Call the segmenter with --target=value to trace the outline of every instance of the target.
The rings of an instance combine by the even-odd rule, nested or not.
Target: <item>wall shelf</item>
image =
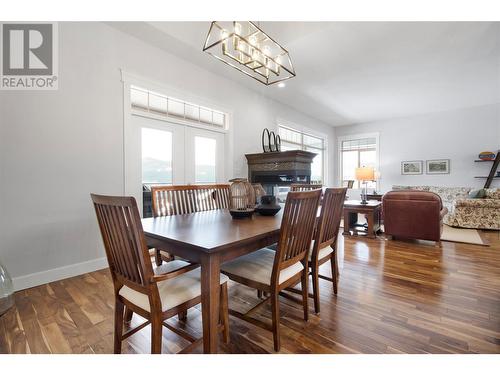
[[[484,186],[484,188],[489,188],[494,179],[499,179],[500,177],[500,176],[496,174],[500,164],[500,150],[498,150],[495,156],[495,160],[485,160],[477,159],[473,161],[476,162],[493,162],[493,165],[492,165],[488,176],[476,176],[475,178],[487,179],[486,180]]]

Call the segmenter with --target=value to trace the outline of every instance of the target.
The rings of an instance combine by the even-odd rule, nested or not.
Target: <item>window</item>
[[[163,116],[171,119],[185,121],[223,130],[227,128],[227,114],[219,111],[173,98],[141,88],[135,86],[131,86],[130,91],[130,96],[132,109],[139,112],[147,112],[159,116]]]
[[[355,169],[364,166],[369,166],[377,168],[377,145],[378,141],[376,136],[371,136],[362,138],[354,137],[350,139],[341,140],[340,145],[340,162],[342,185],[346,186],[348,180],[355,180],[354,187],[355,188],[360,188],[360,182],[355,179]],[[368,182],[367,187],[370,188],[376,188],[376,182]]]
[[[318,154],[313,160],[311,167],[311,182],[318,183],[324,183],[324,169],[325,147],[325,142],[324,138],[309,134],[283,126],[279,126],[278,129],[279,135],[281,139],[281,147],[282,151],[293,150],[304,150]]]
[[[195,183],[216,183],[216,139],[211,138],[195,136]]]
[[[147,185],[156,184],[172,184],[172,132],[145,127],[141,129],[142,143],[142,182]]]

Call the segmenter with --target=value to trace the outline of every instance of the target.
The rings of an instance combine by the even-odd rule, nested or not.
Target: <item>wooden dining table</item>
[[[176,215],[141,219],[148,246],[163,249],[172,254],[201,265],[201,294],[204,353],[217,353],[218,343],[219,297],[220,285],[219,276],[220,264],[278,242],[283,209],[275,216],[262,216],[255,214],[251,218],[239,219],[233,219],[227,209],[220,209],[181,215]]]

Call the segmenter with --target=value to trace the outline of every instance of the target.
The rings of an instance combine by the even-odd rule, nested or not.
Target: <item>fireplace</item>
[[[311,164],[316,154],[311,152],[299,150],[290,150],[290,151],[249,154],[245,155],[247,160],[248,168],[248,178],[251,183],[261,183],[268,194],[273,194],[275,186],[282,190],[286,190],[293,183],[311,183]]]

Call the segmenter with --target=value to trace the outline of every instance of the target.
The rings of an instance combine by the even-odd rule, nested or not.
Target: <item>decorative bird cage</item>
[[[234,212],[238,217],[242,217],[243,213],[248,214],[244,216],[250,216],[254,212],[255,206],[255,193],[254,188],[251,183],[249,183],[247,179],[243,178],[236,178],[229,181],[232,182],[230,189],[230,197],[229,209],[234,218],[235,217]],[[242,215],[238,215],[240,212]]]
[[[260,201],[261,197],[267,194],[266,192],[260,183],[256,183],[252,184],[253,188],[254,188],[255,196],[256,205],[261,203]]]

